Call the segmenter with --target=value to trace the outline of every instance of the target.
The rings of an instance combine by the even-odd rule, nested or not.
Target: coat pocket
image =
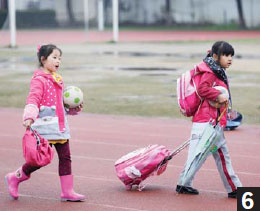
[[[40,135],[56,134],[60,134],[59,126],[58,117],[46,116],[41,118],[36,119],[36,121],[32,124],[32,128],[36,130]]]

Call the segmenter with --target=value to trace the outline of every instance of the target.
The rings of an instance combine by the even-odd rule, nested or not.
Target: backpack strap
[[[195,91],[197,95],[200,99],[201,101],[199,106],[196,112],[197,113],[199,111],[204,99],[198,94],[197,87],[195,82],[193,78],[194,77],[199,74],[203,74],[198,71],[198,67],[196,64],[194,67],[195,71],[194,76],[192,78],[193,84],[195,88]]]

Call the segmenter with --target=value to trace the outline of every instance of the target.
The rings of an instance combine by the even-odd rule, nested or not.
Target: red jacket
[[[197,64],[198,72],[202,73],[201,80],[199,85],[197,89],[199,95],[203,100],[201,105],[198,110],[195,114],[192,119],[192,122],[202,123],[207,122],[209,122],[211,119],[216,120],[217,116],[217,109],[214,107],[210,105],[208,101],[215,101],[220,93],[222,93],[220,91],[213,88],[215,86],[222,86],[226,88],[227,90],[227,85],[216,76],[205,62],[203,62],[198,65]],[[220,124],[225,127],[227,122],[226,113],[225,113],[221,119]],[[225,107],[223,105],[220,109],[221,113]]]

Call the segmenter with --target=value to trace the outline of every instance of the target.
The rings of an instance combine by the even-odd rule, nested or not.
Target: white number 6
[[[245,192],[242,196],[242,205],[244,208],[245,209],[252,209],[254,205],[254,202],[250,197],[252,197],[254,195],[250,192]],[[249,197],[249,198],[246,198],[248,195]]]

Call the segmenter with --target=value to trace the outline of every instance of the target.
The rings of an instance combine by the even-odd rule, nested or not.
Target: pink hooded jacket
[[[40,107],[43,106],[49,106],[47,107],[55,106],[56,108],[56,115],[58,118],[59,124],[59,128],[60,132],[64,132],[66,128],[65,127],[65,115],[63,101],[63,95],[64,85],[62,79],[60,82],[56,82],[51,74],[44,73],[42,70],[36,70],[33,75],[30,85],[30,91],[26,101],[26,104],[24,112],[24,116],[23,120],[31,119],[35,120],[38,116]]]
[[[202,123],[205,122],[209,122],[211,119],[216,120],[217,116],[217,109],[209,104],[209,101],[215,101],[220,93],[220,91],[213,88],[215,86],[222,86],[226,88],[227,90],[227,85],[215,75],[209,67],[204,61],[197,66],[199,71],[199,72],[203,73],[201,77],[201,80],[198,88],[197,88],[199,96],[203,99],[202,103],[198,110],[195,114],[192,119],[192,122]],[[220,121],[220,125],[224,127],[226,126],[227,118],[225,113],[221,119]],[[225,107],[223,105],[220,109],[221,113]]]

